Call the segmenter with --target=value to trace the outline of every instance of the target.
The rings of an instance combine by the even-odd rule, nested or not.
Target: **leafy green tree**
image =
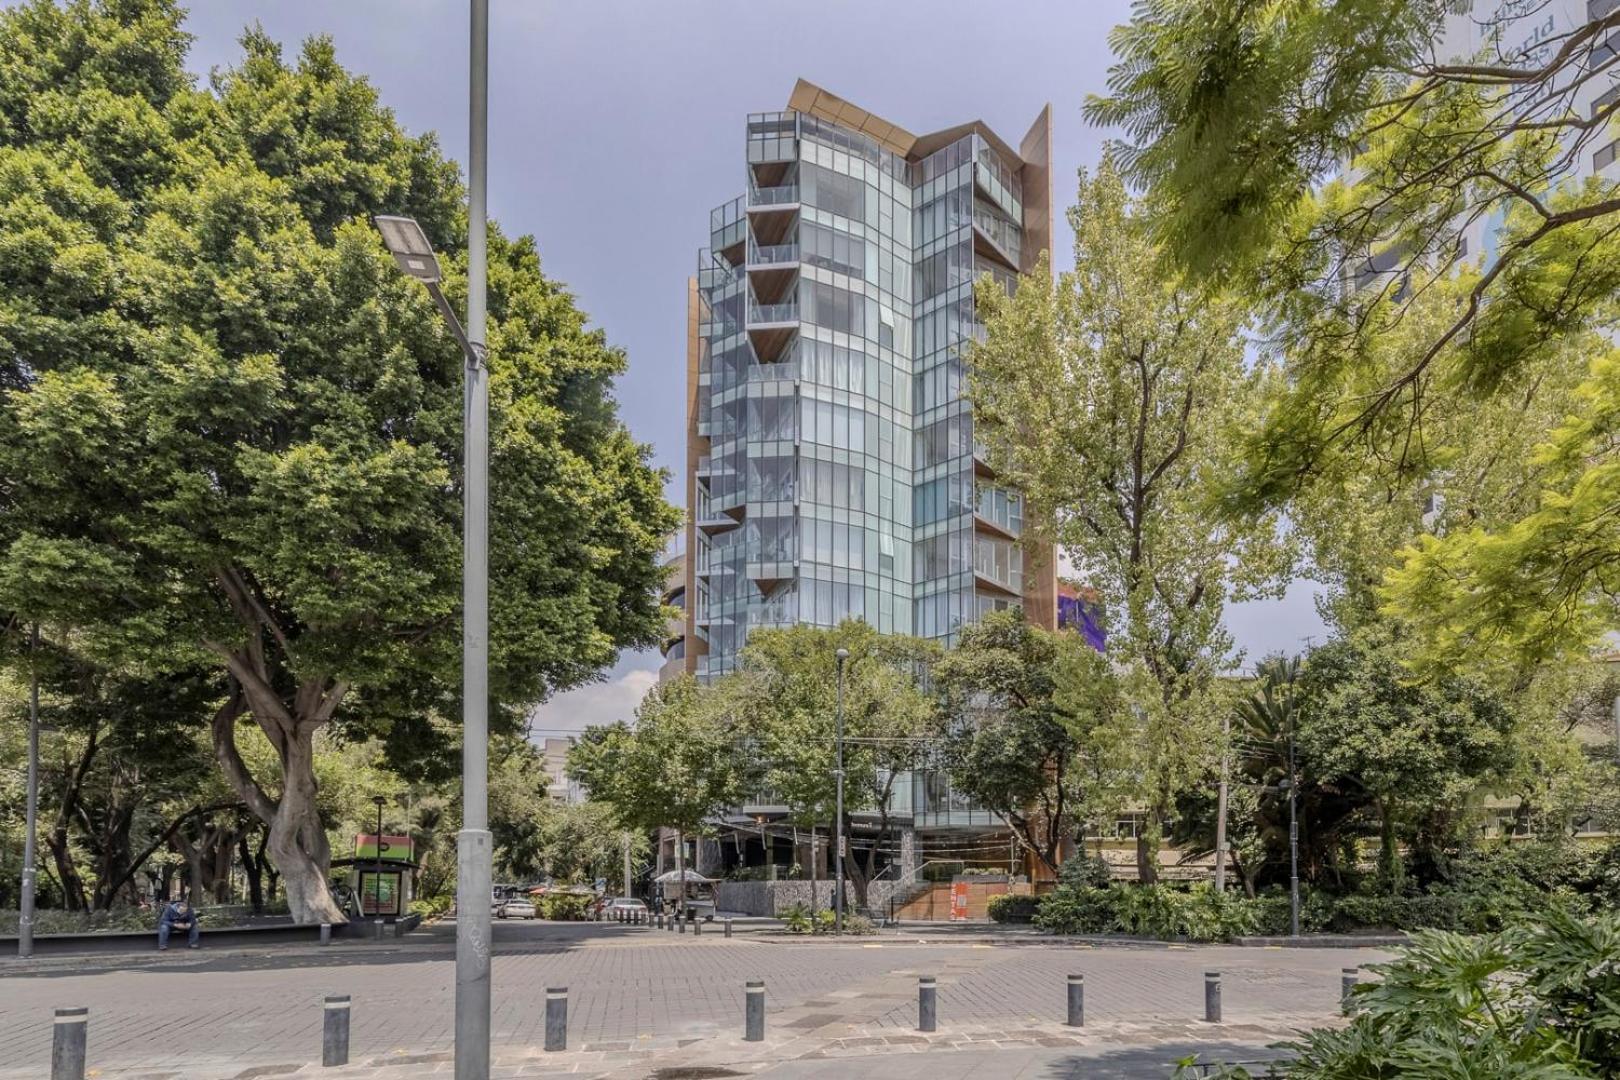
[[[934,666],[934,679],[951,722],[944,753],[954,788],[999,815],[1054,876],[1077,841],[1078,811],[1087,804],[1087,784],[1097,749],[1087,735],[1124,707],[1108,664],[1075,633],[1050,633],[1033,626],[1017,611],[989,614],[977,624],[964,628],[958,645]]]
[[[1483,18],[1486,44],[1476,56],[1440,57],[1434,43],[1445,19],[1471,9],[1442,0],[1392,5],[1371,0],[1317,0],[1287,5],[1211,6],[1191,0],[1163,0],[1141,6],[1130,24],[1116,31],[1111,95],[1087,105],[1093,119],[1123,126],[1134,141],[1124,160],[1156,207],[1155,230],[1179,265],[1239,286],[1267,319],[1288,357],[1288,379],[1255,438],[1241,486],[1249,505],[1279,506],[1309,485],[1330,490],[1362,472],[1416,504],[1428,489],[1478,513],[1435,522],[1442,539],[1411,543],[1387,600],[1421,634],[1429,660],[1442,669],[1476,648],[1523,667],[1586,644],[1620,624],[1612,520],[1614,359],[1593,333],[1614,331],[1620,308],[1620,191],[1600,177],[1576,178],[1577,166],[1613,135],[1618,102],[1600,96],[1590,110],[1574,108],[1576,94],[1607,83],[1620,12],[1595,4],[1566,31],[1528,37],[1542,9],[1505,3]],[[1591,421],[1562,424],[1541,452],[1498,459],[1530,465],[1505,501],[1479,497],[1478,478],[1456,458],[1459,433],[1539,435],[1569,412]],[[1484,236],[1485,251],[1469,250],[1468,233]],[[1576,403],[1560,395],[1580,382]]]
[[[233,790],[269,831],[268,850],[298,921],[342,921],[324,880],[331,847],[317,808],[316,735],[330,725],[407,744],[444,733],[432,718],[458,713],[461,358],[429,300],[391,266],[366,219],[379,211],[412,213],[445,253],[448,292],[461,292],[465,223],[456,171],[430,136],[407,136],[367,82],[342,69],[329,39],[313,38],[291,64],[261,30],[243,35],[243,59],[199,89],[181,66],[189,39],[171,0],[34,2],[0,13],[0,471],[6,478],[0,606],[75,633],[98,662],[162,672],[207,665],[216,682],[212,750]],[[659,627],[657,550],[677,519],[661,498],[659,477],[616,418],[609,385],[624,361],[541,269],[533,242],[490,233],[491,463],[491,688],[496,717],[510,726],[545,695],[595,677],[622,646],[654,643]],[[270,742],[277,764],[270,774],[249,769],[237,733],[249,722]]]
[[[1068,215],[1075,238],[1075,269],[1053,282],[1043,269],[1024,278],[1012,297],[983,283],[977,296],[988,339],[970,351],[970,383],[977,435],[988,445],[996,472],[1027,495],[1035,527],[1053,537],[1084,580],[1108,597],[1118,625],[1110,627],[1109,655],[1120,664],[1133,707],[1118,716],[1133,732],[1117,742],[1140,749],[1136,798],[1149,812],[1138,853],[1139,874],[1147,881],[1156,879],[1156,849],[1179,790],[1208,771],[1219,709],[1216,676],[1226,666],[1232,646],[1220,623],[1224,602],[1278,580],[1288,554],[1270,517],[1227,518],[1215,506],[1221,483],[1237,462],[1240,429],[1255,419],[1259,380],[1245,371],[1237,310],[1230,299],[1164,273],[1162,254],[1148,233],[1144,210],[1132,200],[1112,156],[1106,158],[1094,177],[1082,175],[1078,203]]]
[[[594,800],[609,805],[624,827],[648,830],[667,827],[677,831],[678,904],[685,902],[685,836],[702,832],[707,820],[724,808],[739,803],[756,780],[742,756],[735,729],[715,710],[710,708],[701,687],[691,677],[683,676],[654,686],[642,700],[633,725],[624,722],[588,728],[569,755],[569,775],[583,785]]]
[[[1511,717],[1498,698],[1481,684],[1456,676],[1420,683],[1410,680],[1396,643],[1367,635],[1334,641],[1312,651],[1304,668],[1297,701],[1298,745],[1313,774],[1326,782],[1353,783],[1369,796],[1377,808],[1381,846],[1380,872],[1392,889],[1401,879],[1400,839],[1406,837],[1414,857],[1426,863],[1424,876],[1432,879],[1435,860],[1457,840],[1470,803],[1503,780],[1511,766]]]
[[[854,836],[853,815],[861,811],[876,813],[878,837],[888,837],[897,780],[917,764],[921,747],[936,729],[933,699],[918,685],[921,672],[940,657],[940,649],[932,643],[899,635],[883,635],[861,620],[848,620],[833,629],[801,626],[752,632],[741,654],[739,671],[712,687],[717,709],[736,720],[757,759],[763,786],[789,805],[800,824],[812,827],[835,819],[836,770],[837,649],[849,651],[844,670],[845,772],[845,836]],[[858,904],[866,904],[868,884],[876,873],[877,844],[860,849],[850,843],[844,868]]]

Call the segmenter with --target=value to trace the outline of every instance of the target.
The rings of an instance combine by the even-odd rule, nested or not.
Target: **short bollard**
[[[322,1066],[327,1067],[347,1065],[349,1060],[349,1041],[351,1006],[351,995],[330,995],[325,998],[322,1049]]]
[[[731,939],[733,930],[732,923],[732,919],[728,917],[724,921],[723,937]]]
[[[567,1035],[567,987],[549,987],[546,992],[545,1032],[544,1051],[562,1051],[566,1049]]]
[[[84,1080],[86,1069],[88,1007],[70,1007],[55,1009],[51,1065],[51,1080]]]
[[[703,920],[699,919],[695,919],[692,924],[693,935],[700,935],[702,931]]]
[[[1347,1013],[1350,1007],[1354,989],[1357,984],[1359,976],[1359,968],[1343,968],[1341,975],[1341,1006],[1343,1011]]]
[[[745,1041],[762,1041],[764,1037],[765,999],[764,981],[748,981],[745,988]]]
[[[1221,972],[1206,972],[1204,977],[1205,1003],[1205,1021],[1211,1023],[1221,1023]]]
[[[677,932],[683,935],[686,931],[686,920],[678,916],[676,919]]]
[[[653,924],[655,929],[663,929],[663,917],[662,913],[655,913],[653,919]]]
[[[937,990],[936,979],[932,976],[921,976],[918,985],[918,1030],[924,1032],[935,1032],[937,1023],[936,1000]]]
[[[1082,1027],[1084,1023],[1084,976],[1079,974],[1069,974],[1067,978],[1067,1026]]]
[[[320,927],[320,946],[326,946],[330,945],[331,937],[331,924],[327,923],[323,923]]]

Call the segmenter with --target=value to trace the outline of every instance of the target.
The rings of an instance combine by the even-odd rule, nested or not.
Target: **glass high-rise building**
[[[1039,626],[1056,625],[1056,564],[1051,550],[1025,541],[1022,499],[1001,486],[975,447],[970,408],[964,399],[963,345],[976,334],[973,283],[986,274],[1009,287],[1051,245],[1050,109],[1044,109],[1015,149],[978,120],[920,137],[801,80],[784,111],[749,115],[740,166],[742,193],[710,214],[709,238],[689,287],[686,626],[679,648],[684,670],[705,678],[727,673],[751,629],[800,623],[828,626],[860,617],[881,631],[953,641],[960,627],[990,610],[1020,605]]]

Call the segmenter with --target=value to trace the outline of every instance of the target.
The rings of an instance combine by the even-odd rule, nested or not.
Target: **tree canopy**
[[[459,714],[461,359],[427,296],[396,272],[366,220],[378,211],[413,214],[444,254],[447,293],[461,300],[466,226],[457,172],[430,135],[407,135],[367,81],[342,69],[330,39],[311,38],[292,61],[258,28],[242,36],[243,58],[199,88],[182,67],[189,39],[171,0],[35,1],[0,14],[0,477],[5,476],[0,604],[75,641],[101,662],[155,673],[206,665],[218,688],[210,725],[216,757],[237,794],[271,830],[270,848],[300,919],[341,919],[324,885],[328,846],[314,807],[313,737],[326,725],[387,736],[403,758],[439,753],[437,715]],[[662,499],[660,477],[616,417],[610,388],[625,359],[542,271],[534,242],[490,231],[491,472],[491,692],[496,715],[510,725],[547,694],[594,678],[623,646],[654,644],[659,626],[657,552],[678,519]],[[279,776],[250,771],[237,746],[237,723],[249,717],[275,748]]]
[[[1478,642],[1491,661],[1510,656],[1532,665],[1620,625],[1613,589],[1617,548],[1605,532],[1615,469],[1605,407],[1613,352],[1604,340],[1620,313],[1620,189],[1597,168],[1600,148],[1614,137],[1619,99],[1611,92],[1620,9],[1594,4],[1567,26],[1545,5],[1504,4],[1476,15],[1473,4],[1434,0],[1393,5],[1367,0],[1211,5],[1193,0],[1154,0],[1117,31],[1109,94],[1088,103],[1090,117],[1126,129],[1122,161],[1153,207],[1152,226],[1172,264],[1236,287],[1263,321],[1285,375],[1252,441],[1236,487],[1247,509],[1318,500],[1312,488],[1379,487],[1408,506],[1439,498],[1477,513],[1437,519],[1434,541],[1407,537],[1386,601],[1419,632],[1430,662],[1455,665],[1461,642]],[[1518,466],[1512,485],[1481,483],[1493,460]],[[1504,431],[1522,444],[1495,459],[1475,453]],[[1592,423],[1559,424],[1565,414],[1593,415]],[[1555,427],[1538,451],[1522,443]]]
[[[1226,516],[1217,505],[1223,479],[1239,458],[1241,430],[1255,417],[1261,377],[1244,370],[1240,309],[1230,296],[1166,271],[1141,204],[1132,198],[1112,157],[1093,176],[1082,173],[1077,203],[1068,216],[1074,233],[1075,269],[1052,282],[1043,265],[1009,295],[983,281],[976,296],[988,336],[968,352],[976,435],[987,445],[997,476],[1026,494],[1036,531],[1053,538],[1084,580],[1110,600],[1109,655],[1120,664],[1133,707],[1119,714],[1137,733],[1121,743],[1140,748],[1138,800],[1150,810],[1138,863],[1143,876],[1153,875],[1152,854],[1178,788],[1210,767],[1208,734],[1217,717],[1215,676],[1226,667],[1233,646],[1221,623],[1225,602],[1275,586],[1288,563],[1288,548],[1270,515]]]

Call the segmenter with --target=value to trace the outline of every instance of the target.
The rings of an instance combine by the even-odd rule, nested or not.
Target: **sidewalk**
[[[549,1053],[533,1048],[494,1053],[490,1080],[522,1080],[565,1076],[593,1080],[645,1080],[650,1076],[762,1076],[785,1080],[846,1080],[853,1077],[881,1077],[885,1080],[1004,1080],[1015,1077],[1065,1078],[1166,1077],[1176,1061],[1191,1057],[1207,1062],[1258,1062],[1278,1056],[1268,1045],[1279,1037],[1278,1029],[1269,1025],[1109,1024],[1077,1030],[1049,1023],[1019,1025],[964,1024],[932,1033],[896,1033],[893,1029],[837,1024],[824,1028],[794,1027],[806,1018],[787,1016],[759,1043],[748,1043],[735,1034],[703,1039],[648,1039]],[[237,1070],[217,1065],[155,1070],[91,1070],[96,1080],[265,1080],[272,1077],[320,1077],[335,1080],[411,1080],[455,1075],[452,1052],[380,1056],[343,1067],[324,1068],[317,1064],[258,1065]]]

